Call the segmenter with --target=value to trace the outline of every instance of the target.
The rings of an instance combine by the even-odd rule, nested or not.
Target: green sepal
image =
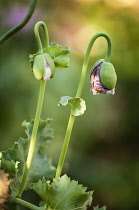
[[[55,67],[54,62],[50,55],[46,53],[38,55],[34,58],[33,68],[33,71],[34,75],[37,80],[42,80],[40,79],[48,80],[54,76],[55,71]]]
[[[63,210],[74,210],[72,209],[81,210],[86,210],[88,206],[90,206],[92,202],[92,197],[93,191],[87,192],[86,191],[87,188],[82,186],[83,185],[79,185],[77,181],[71,180],[70,179],[67,175],[65,175],[56,180],[54,178],[52,184],[44,179],[40,180],[35,184],[32,185],[32,189],[37,193],[46,204],[46,208],[50,210],[58,210],[56,209]]]
[[[100,69],[100,80],[103,87],[109,90],[110,90],[114,89],[116,84],[117,78],[117,76],[114,68],[112,64],[108,62],[103,61],[103,62]]]
[[[37,80],[41,80],[43,78],[46,67],[45,66],[46,63],[44,55],[43,54],[41,55],[37,55],[34,60],[33,67],[33,71],[34,75]]]
[[[85,110],[86,110],[86,106],[85,102],[82,98],[76,97],[65,96],[61,97],[61,99],[58,104],[60,106],[67,106],[65,105],[70,104],[71,106],[71,115],[75,116],[79,116],[83,114],[84,114]]]
[[[100,206],[97,206],[92,209],[94,210],[106,210],[106,206],[104,206],[100,208],[98,207]]]
[[[94,65],[92,66],[91,71],[92,72],[99,64],[103,63],[104,59],[98,59],[100,60],[96,61]]]

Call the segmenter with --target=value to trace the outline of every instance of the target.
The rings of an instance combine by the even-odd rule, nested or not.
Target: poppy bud
[[[101,59],[97,61],[92,68],[93,69],[91,73],[91,82],[90,80],[91,87],[90,89],[91,91],[94,95],[102,93],[105,94],[110,94],[114,95],[115,93],[115,87],[117,79],[117,77],[115,71],[115,70],[112,64],[108,62],[106,62],[102,59]]]
[[[54,76],[55,71],[55,67],[54,62],[49,54],[45,53],[43,54],[37,55],[34,60],[33,67],[33,72],[36,79],[39,80],[43,79],[44,80],[48,80]]]

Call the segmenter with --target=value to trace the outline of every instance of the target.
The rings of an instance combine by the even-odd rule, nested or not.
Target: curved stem
[[[22,181],[19,189],[18,196],[20,198],[24,190],[26,183],[28,175],[32,161],[33,156],[35,148],[36,139],[39,123],[42,107],[44,95],[45,89],[46,81],[42,80],[41,81],[39,96],[38,103],[36,113],[33,127],[32,134],[31,138],[30,143],[28,154],[27,160],[26,163],[25,170],[24,172]]]
[[[55,179],[58,179],[60,177],[62,170],[64,162],[68,147],[71,134],[73,125],[74,124],[75,116],[71,115],[70,116],[66,132],[63,145],[60,156],[57,168],[56,173]]]
[[[22,22],[18,24],[3,35],[0,37],[0,44],[1,44],[3,43],[13,35],[16,33],[25,26],[30,19],[35,9],[35,8],[37,1],[38,0],[32,0],[29,10],[26,16]]]
[[[89,58],[90,53],[93,45],[96,39],[101,36],[105,37],[107,41],[108,45],[108,47],[107,52],[105,57],[105,61],[109,61],[110,56],[111,52],[111,40],[109,36],[105,33],[102,32],[95,34],[92,38],[88,46],[84,60],[83,65],[81,77],[77,92],[76,97],[80,97],[81,95],[84,83],[87,70],[87,69]],[[72,130],[75,119],[75,116],[70,115],[70,116],[66,132],[64,140],[63,145],[60,156],[57,168],[56,173],[55,179],[58,179],[61,175],[62,170],[64,162],[68,147]]]
[[[28,176],[31,165],[34,152],[35,148],[37,134],[39,123],[42,107],[44,95],[45,89],[46,81],[42,80],[41,81],[39,96],[38,103],[36,113],[31,137],[29,149],[26,163],[24,172],[22,181],[19,190],[18,195],[19,199],[21,197],[23,192],[25,188],[26,183]],[[40,21],[36,23],[34,30],[36,38],[36,39],[38,46],[39,52],[43,52],[43,50],[41,40],[39,34],[39,27],[41,26],[43,27],[44,35],[44,46],[47,47],[48,47],[49,43],[49,39],[48,32],[47,28],[44,22]]]
[[[14,199],[14,203],[15,203],[19,205],[27,208],[27,209],[36,210],[44,210],[44,208],[38,207],[37,206],[30,203],[21,199],[17,198]]]
[[[111,53],[111,40],[109,36],[108,34],[107,36],[107,34],[103,32],[98,32],[100,33],[96,33],[91,39],[88,46],[85,56],[83,64],[81,76],[80,81],[76,95],[76,97],[80,97],[82,92],[83,87],[85,80],[87,70],[89,58],[91,51],[92,48],[94,43],[97,38],[102,36],[102,37],[106,38],[108,45],[108,47],[104,61],[105,60],[107,62],[109,61]]]
[[[42,42],[41,41],[39,33],[39,27],[42,26],[43,27],[44,35],[44,48],[47,48],[49,44],[49,38],[48,31],[47,27],[45,23],[41,21],[40,21],[36,23],[34,30],[35,35],[38,47],[38,49],[40,53],[43,52]]]

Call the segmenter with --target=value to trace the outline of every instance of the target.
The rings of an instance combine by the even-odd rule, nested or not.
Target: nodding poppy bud
[[[34,60],[33,67],[33,72],[36,79],[39,80],[43,79],[44,80],[48,80],[54,76],[55,70],[55,66],[54,62],[49,54],[45,53],[43,54],[37,55]]]
[[[103,94],[110,94],[114,95],[115,93],[115,87],[117,79],[117,77],[115,71],[115,70],[112,64],[108,62],[106,62],[102,59],[100,59],[93,65],[92,70],[90,77],[91,77],[91,82],[90,80],[91,87],[90,89],[91,91],[94,95],[102,93]]]

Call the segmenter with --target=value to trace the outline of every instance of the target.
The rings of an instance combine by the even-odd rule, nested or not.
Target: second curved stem
[[[102,37],[106,38],[108,45],[107,51],[106,54],[105,59],[104,59],[106,62],[109,61],[111,53],[111,40],[109,36],[105,33],[104,32],[100,32],[98,33],[97,33],[92,37],[90,41],[87,49],[86,52],[83,64],[81,76],[78,88],[76,95],[76,97],[80,97],[81,95],[85,80],[87,70],[89,58],[91,51],[92,48],[94,43],[97,38],[102,36]]]
[[[111,40],[109,36],[105,33],[104,32],[100,32],[96,34],[95,34],[90,41],[90,42],[87,49],[84,60],[82,70],[81,76],[78,88],[76,95],[76,97],[80,97],[81,95],[84,84],[87,71],[88,64],[89,58],[91,51],[93,45],[96,39],[101,36],[105,37],[107,41],[108,45],[107,52],[105,58],[106,63],[108,61],[109,61],[110,56],[111,52]],[[60,156],[58,164],[55,178],[56,180],[60,177],[62,170],[64,162],[68,147],[72,130],[75,119],[75,116],[70,115],[70,116],[66,132],[64,140],[63,145]]]

